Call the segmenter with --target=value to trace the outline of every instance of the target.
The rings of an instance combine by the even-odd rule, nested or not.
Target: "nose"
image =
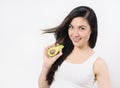
[[[79,32],[76,28],[73,33],[74,36],[79,36]]]

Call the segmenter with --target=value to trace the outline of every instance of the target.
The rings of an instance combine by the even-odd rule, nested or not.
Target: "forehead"
[[[86,18],[80,17],[77,17],[73,18],[70,24],[74,26],[78,26],[82,25],[89,26],[89,24]]]

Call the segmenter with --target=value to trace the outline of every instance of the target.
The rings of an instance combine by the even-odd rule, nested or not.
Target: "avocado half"
[[[53,46],[48,49],[48,53],[47,51],[48,56],[53,57],[59,53],[64,47],[64,45],[60,45],[58,44],[54,46]]]

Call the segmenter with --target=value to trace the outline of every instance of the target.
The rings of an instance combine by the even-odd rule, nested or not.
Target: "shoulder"
[[[94,72],[95,74],[99,74],[103,72],[104,73],[107,69],[107,65],[104,59],[100,57],[98,57],[95,62],[94,65]]]
[[[100,57],[97,57],[96,61],[95,62],[95,66],[98,66],[96,67],[101,66],[99,67],[106,65],[106,63],[104,59]]]
[[[100,88],[111,88],[110,85],[110,79],[109,74],[109,70],[105,61],[105,60],[100,57],[95,61],[94,68],[95,79],[97,80],[97,81]]]

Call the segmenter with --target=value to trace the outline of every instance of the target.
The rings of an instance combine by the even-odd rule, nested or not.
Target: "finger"
[[[54,60],[57,60],[61,55],[62,57],[63,52],[62,54],[62,51],[60,51],[59,54],[58,53],[55,57],[54,55]]]
[[[45,55],[48,49],[48,47],[45,47],[44,49],[44,53]]]

